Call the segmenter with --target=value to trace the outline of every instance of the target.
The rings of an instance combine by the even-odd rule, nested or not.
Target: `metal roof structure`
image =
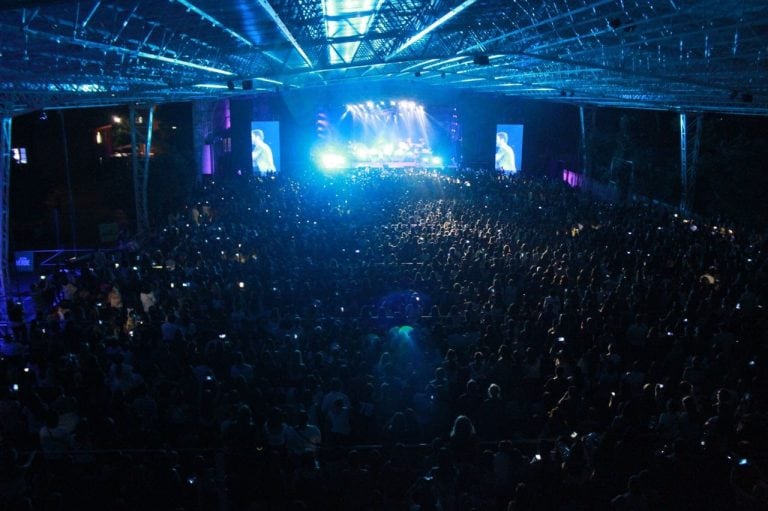
[[[182,101],[281,89],[314,88],[337,85],[356,87],[375,81],[413,81],[436,86],[587,105],[686,111],[768,115],[768,2],[764,0],[120,0],[46,1],[4,0],[0,5],[0,101],[6,112],[18,113],[37,109],[104,105],[120,103]]]

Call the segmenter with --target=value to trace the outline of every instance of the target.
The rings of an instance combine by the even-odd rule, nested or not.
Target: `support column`
[[[70,223],[72,249],[77,249],[76,222],[74,198],[72,186],[71,173],[69,158],[67,137],[63,110],[59,109],[58,112],[60,123],[62,141],[63,145],[64,167],[65,172],[68,198],[69,219]]]
[[[688,117],[686,113],[680,113],[680,151],[681,193],[680,210],[685,213],[690,212],[693,207],[695,198],[695,189],[698,158],[700,147],[700,143],[702,120],[702,113],[695,113],[692,115],[693,119],[689,122]]]
[[[579,107],[580,127],[580,137],[581,159],[581,171],[584,178],[588,176],[587,142],[585,121],[584,112],[584,108],[581,104]]]
[[[212,146],[210,139],[208,139],[212,134],[214,130],[213,125],[213,118],[215,107],[215,102],[210,100],[200,100],[193,102],[192,106],[193,110],[192,116],[193,132],[193,148],[197,173],[196,181],[200,181],[202,175],[210,175],[214,173],[213,163]]]
[[[2,126],[0,136],[0,228],[0,324],[4,329],[8,329],[8,312],[7,307],[8,291],[11,286],[8,269],[9,227],[9,211],[10,168],[12,155],[11,146],[11,139],[12,117],[3,112],[2,117]]]
[[[680,166],[681,188],[681,198],[679,208],[681,212],[686,212],[689,206],[688,189],[687,153],[687,114],[683,112],[679,114],[680,134]]]
[[[149,168],[149,155],[151,147],[152,129],[154,110],[154,106],[150,107],[148,117],[147,135],[144,139],[145,143],[144,148],[144,161],[142,166],[139,162],[139,156],[138,137],[142,135],[138,133],[136,123],[136,109],[135,105],[131,105],[129,111],[129,117],[131,136],[133,181],[136,210],[136,221],[137,233],[140,235],[145,233],[149,228],[147,195]]]
[[[145,152],[144,169],[141,186],[142,186],[143,223],[144,230],[149,230],[148,199],[148,183],[150,163],[153,129],[155,105],[151,105],[149,109]]]

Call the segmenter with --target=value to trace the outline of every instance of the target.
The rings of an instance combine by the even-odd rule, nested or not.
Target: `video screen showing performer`
[[[497,125],[496,140],[495,169],[502,172],[510,174],[515,174],[521,170],[523,142],[523,125]]]
[[[265,122],[255,121],[251,123],[251,142],[252,164],[254,174],[268,174],[278,172],[280,167],[280,155],[279,122]]]

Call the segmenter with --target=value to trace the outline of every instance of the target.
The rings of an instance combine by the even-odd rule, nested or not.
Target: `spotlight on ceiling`
[[[414,76],[418,78],[419,76],[420,78],[422,74],[421,71],[416,71],[414,74]]]
[[[486,66],[490,64],[490,60],[488,56],[486,55],[476,55],[473,60],[474,64],[481,66]]]
[[[231,91],[233,91],[235,89],[235,85],[233,81],[232,80],[228,80],[230,81],[227,81],[227,88]]]
[[[246,80],[242,81],[242,89],[245,90],[251,90],[253,87],[253,81],[251,80]]]

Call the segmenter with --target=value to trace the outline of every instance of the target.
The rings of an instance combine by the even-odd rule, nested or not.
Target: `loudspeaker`
[[[233,81],[232,80],[228,80],[230,81],[227,81],[227,86],[230,91],[231,91],[235,89],[235,85]]]
[[[253,87],[253,81],[251,80],[244,80],[242,83],[242,89],[245,90],[251,90]]]
[[[489,57],[486,55],[478,55],[474,57],[474,64],[478,65],[485,66],[489,65],[490,63]]]

